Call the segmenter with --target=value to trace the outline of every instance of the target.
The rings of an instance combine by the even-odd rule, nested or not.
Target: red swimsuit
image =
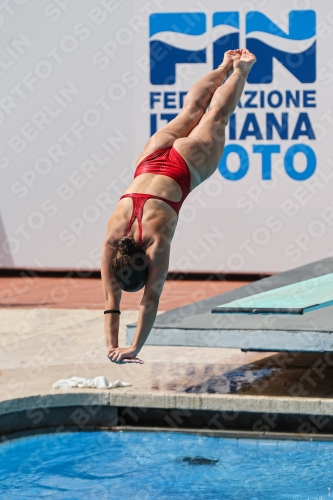
[[[145,202],[149,199],[155,199],[163,201],[173,208],[178,215],[183,202],[190,192],[191,178],[191,174],[185,161],[179,153],[172,147],[158,149],[143,159],[136,168],[134,179],[139,175],[149,173],[151,174],[164,175],[171,178],[177,182],[182,191],[182,197],[180,201],[176,202],[154,195],[138,193],[130,193],[123,195],[120,199],[128,197],[133,199],[133,209],[131,217],[124,235],[128,235],[136,217],[137,218],[139,227],[140,242],[143,243],[142,236],[142,221],[143,209]]]

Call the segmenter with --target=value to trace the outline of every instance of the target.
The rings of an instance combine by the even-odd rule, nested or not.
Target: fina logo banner
[[[316,108],[316,90],[310,85],[316,81],[316,15],[314,10],[291,10],[289,14],[289,30],[284,31],[261,11],[249,11],[245,16],[245,34],[240,31],[240,12],[215,12],[210,16],[201,12],[185,13],[158,13],[150,15],[150,81],[151,85],[150,100],[150,130],[152,134],[176,116],[182,107],[187,90],[178,90],[177,73],[182,75],[182,65],[205,64],[208,71],[216,68],[222,62],[224,51],[240,47],[245,35],[245,46],[257,56],[257,62],[250,72],[247,85],[237,110],[230,118],[227,134],[227,143],[219,168],[220,175],[229,180],[238,181],[245,177],[250,167],[251,155],[259,155],[261,162],[261,178],[269,181],[272,177],[272,155],[282,154],[286,175],[297,181],[307,180],[315,173],[317,161],[314,149],[308,142],[316,139],[311,120],[310,108]],[[274,59],[281,64],[288,76],[283,85],[279,84],[277,89],[271,88],[275,81]],[[238,168],[229,168],[228,156],[234,152],[238,157]],[[302,156],[306,167],[301,170],[297,166],[297,156]],[[239,144],[255,142],[250,148]],[[267,84],[269,90],[263,90]]]

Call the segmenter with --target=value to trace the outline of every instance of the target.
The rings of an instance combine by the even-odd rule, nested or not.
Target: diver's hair
[[[125,236],[114,242],[116,253],[113,259],[113,268],[116,279],[121,289],[125,291],[132,292],[138,291],[146,284],[148,273],[148,257],[147,257],[144,245],[136,242],[132,237]]]

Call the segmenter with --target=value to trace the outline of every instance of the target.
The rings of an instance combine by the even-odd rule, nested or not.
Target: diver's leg
[[[191,132],[187,138],[179,139],[175,141],[173,146],[182,156],[189,166],[191,172],[195,171],[195,175],[192,175],[193,183],[192,188],[210,176],[216,169],[221,158],[223,151],[225,139],[225,128],[228,122],[230,116],[234,111],[241,97],[246,82],[247,76],[252,66],[255,62],[255,56],[246,49],[242,49],[242,53],[241,58],[233,63],[234,72],[225,83],[215,91],[211,101],[209,111],[205,113],[199,123]]]
[[[236,50],[231,50],[226,52],[222,63],[218,68],[212,71],[203,77],[190,89],[185,98],[183,107],[179,114],[171,121],[158,131],[150,138],[138,160],[138,163],[146,156],[160,148],[172,146],[173,142],[178,138],[187,137],[190,133],[198,124],[205,113],[214,93],[221,85],[227,74],[231,70],[234,60],[240,59],[241,53],[241,49]]]

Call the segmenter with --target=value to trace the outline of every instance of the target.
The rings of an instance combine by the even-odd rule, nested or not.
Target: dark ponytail
[[[116,253],[113,262],[113,266],[116,279],[122,290],[130,292],[134,292],[140,290],[146,284],[148,273],[148,258],[143,244],[137,242],[131,237],[124,236],[124,237],[114,242]]]
[[[136,243],[133,238],[125,236],[120,240],[114,242],[116,248],[121,254],[126,255],[132,255],[135,251],[139,253],[142,252],[142,246],[140,243]]]

